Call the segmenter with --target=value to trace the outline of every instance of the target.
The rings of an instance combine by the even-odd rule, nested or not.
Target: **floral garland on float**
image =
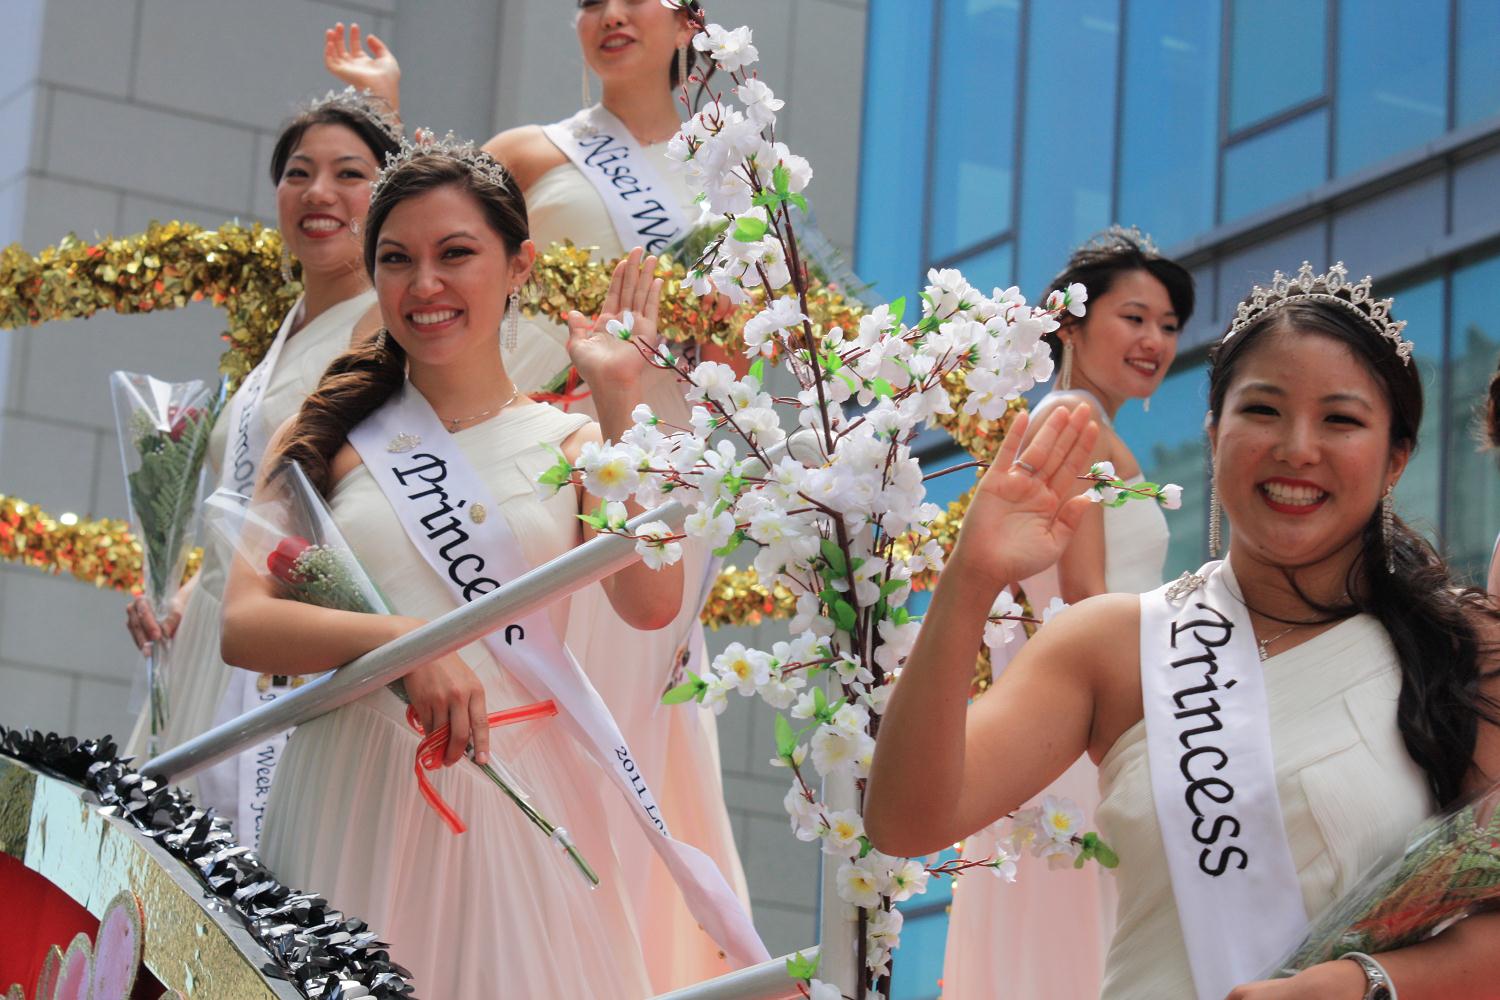
[[[1031,307],[1014,287],[984,295],[955,270],[933,270],[918,305],[899,300],[868,310],[847,328],[816,323],[796,229],[813,168],[776,138],[777,113],[785,105],[751,69],[759,57],[749,27],[725,30],[679,0],[660,0],[697,21],[695,43],[733,82],[738,104],[712,94],[671,142],[668,155],[685,169],[710,213],[729,223],[687,270],[687,285],[698,295],[715,294],[756,309],[738,333],[746,355],[756,359],[745,377],[714,361],[688,367],[665,342],[640,348],[653,365],[676,372],[694,403],[689,427],[670,426],[642,404],[623,440],[586,446],[575,465],[562,458],[540,481],[556,487],[575,480],[610,503],[592,522],[597,530],[629,535],[650,565],[676,561],[685,536],[703,541],[720,556],[753,542],[756,584],[793,613],[788,637],[763,650],[732,642],[703,677],[694,675],[664,696],[666,703],[697,702],[723,712],[730,694],[761,697],[776,710],[774,763],[792,774],[784,804],[797,839],[817,843],[837,869],[837,891],[858,927],[851,955],[837,955],[825,940],[818,960],[833,968],[834,983],[817,979],[818,963],[794,956],[787,969],[811,998],[886,995],[904,916],[895,905],[925,891],[930,879],[983,869],[1013,880],[1015,854],[1023,849],[1070,864],[1118,862],[1071,803],[1049,797],[1012,817],[1001,843],[986,857],[945,861],[894,857],[875,851],[864,833],[860,802],[885,706],[921,623],[905,607],[917,583],[941,570],[945,551],[934,530],[945,512],[925,500],[925,475],[909,446],[921,426],[959,419],[984,427],[1007,418],[1020,395],[1051,375],[1053,364],[1044,339],[1064,312],[1083,316],[1086,291],[1076,284]],[[682,534],[657,521],[626,529],[623,501],[632,498],[649,510],[670,498],[689,508]],[[1004,644],[1030,615],[1003,593],[984,637],[992,649]],[[1090,496],[1114,502],[1127,487],[1100,468],[1091,471]],[[794,397],[771,393],[767,364],[785,364],[797,385]],[[1171,489],[1154,485],[1130,495],[1173,505]],[[626,341],[633,336],[628,313],[609,330]],[[793,410],[799,431],[788,437],[779,411]],[[945,472],[985,465],[981,457]]]

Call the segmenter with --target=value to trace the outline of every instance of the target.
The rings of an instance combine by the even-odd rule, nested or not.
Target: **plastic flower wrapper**
[[[391,614],[390,606],[344,539],[326,503],[295,462],[274,480],[267,499],[253,500],[223,488],[208,498],[209,524],[249,564],[271,579],[281,597],[329,609],[371,614]],[[428,781],[426,771],[439,769],[450,732],[446,725],[429,734],[421,730],[402,681],[398,679],[387,686],[408,706],[407,720],[422,736],[413,767],[423,797],[456,835],[468,829]],[[470,765],[477,768],[508,797],[534,826],[560,845],[592,888],[600,881],[565,831],[535,809],[518,780],[497,760],[481,765],[466,757]],[[489,714],[491,728],[556,715],[556,704],[549,700]]]
[[[1500,906],[1500,787],[1499,783],[1464,804],[1417,827],[1399,858],[1380,863],[1312,923],[1306,935],[1266,978],[1291,975],[1310,966],[1353,952],[1375,954],[1416,944],[1457,919]]]
[[[226,387],[224,381],[168,383],[144,374],[116,371],[110,378],[132,524],[142,548],[143,592],[158,620],[165,619],[182,582],[201,493],[202,470],[212,428],[224,404]],[[170,712],[166,684],[170,644],[164,639],[152,644],[147,660],[146,688],[149,707],[148,754],[155,755]]]

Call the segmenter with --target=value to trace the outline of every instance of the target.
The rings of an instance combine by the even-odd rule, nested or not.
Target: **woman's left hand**
[[[571,360],[595,394],[623,391],[635,393],[648,366],[642,350],[652,351],[658,342],[657,323],[663,280],[654,276],[658,258],[644,255],[642,248],[637,247],[617,265],[600,313],[592,319],[574,310],[568,314],[569,336],[567,347]]]
[[[1351,960],[1335,960],[1311,967],[1289,978],[1249,983],[1237,987],[1228,994],[1225,1000],[1361,1000],[1366,990],[1366,980],[1361,967]]]

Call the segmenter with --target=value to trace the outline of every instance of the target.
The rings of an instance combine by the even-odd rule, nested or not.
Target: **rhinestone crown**
[[[314,99],[306,105],[306,111],[313,112],[330,107],[335,107],[364,118],[374,125],[396,144],[402,142],[403,132],[401,120],[386,100],[367,89],[360,90],[350,86],[340,91],[330,90],[324,96]]]
[[[1239,304],[1234,320],[1224,337],[1226,341],[1284,303],[1299,299],[1310,299],[1335,305],[1353,314],[1365,322],[1390,343],[1403,362],[1410,364],[1415,345],[1401,336],[1407,322],[1390,317],[1394,299],[1374,299],[1372,295],[1372,278],[1368,275],[1358,283],[1349,283],[1347,269],[1341,261],[1333,265],[1326,275],[1315,274],[1310,263],[1304,261],[1295,277],[1289,277],[1276,270],[1269,288],[1255,286],[1248,297]]]
[[[489,184],[502,188],[510,188],[513,182],[509,171],[492,156],[469,140],[461,140],[450,130],[442,140],[433,139],[430,133],[418,128],[416,141],[403,139],[397,152],[387,154],[385,165],[374,182],[371,193],[372,201],[377,197],[391,176],[404,165],[422,157],[441,157],[459,162],[477,178]]]

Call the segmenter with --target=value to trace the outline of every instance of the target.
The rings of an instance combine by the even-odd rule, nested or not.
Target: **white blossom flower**
[[[890,898],[896,902],[900,902],[925,891],[930,876],[922,862],[912,859],[905,859],[896,864],[891,870],[889,876],[891,884]]]
[[[672,538],[673,532],[665,522],[657,520],[641,525],[634,531],[637,536],[635,551],[642,556],[642,560],[649,568],[656,570],[675,563],[682,558],[682,547],[681,542]]]
[[[790,328],[808,320],[796,299],[784,296],[777,299],[745,324],[743,332],[747,355],[761,354],[768,356],[774,352],[774,338],[784,333]]]
[[[1050,600],[1047,606],[1042,610],[1041,615],[1043,624],[1050,622],[1057,616],[1070,607],[1060,596],[1054,595]]]
[[[637,456],[623,446],[591,441],[585,443],[580,453],[578,464],[583,471],[583,485],[588,492],[607,501],[623,501],[630,498],[640,482],[639,463]]]
[[[754,694],[758,686],[770,679],[770,657],[762,651],[748,648],[742,643],[732,642],[712,662],[712,668],[717,672],[736,681],[739,692],[745,695]]]
[[[850,734],[830,725],[820,725],[811,740],[812,760],[820,775],[826,776],[833,773],[851,773],[856,777],[867,777],[875,741],[865,732]]]
[[[716,714],[722,714],[727,707],[727,694],[737,688],[737,681],[732,677],[728,677],[718,674],[712,674],[705,678],[707,687],[700,703],[704,708],[711,708]]]
[[[630,310],[625,310],[619,320],[611,319],[606,322],[606,331],[611,335],[623,341],[629,341],[633,333],[634,316]]]
[[[776,114],[784,105],[784,101],[776,98],[770,87],[758,78],[753,78],[746,81],[734,90],[744,105],[746,113],[751,120],[763,127],[773,126],[776,122]]]
[[[1167,484],[1161,487],[1158,497],[1158,501],[1164,509],[1171,510],[1180,509],[1182,501],[1182,486],[1175,484]]]
[[[694,389],[687,394],[690,399],[706,401],[710,400],[721,403],[729,399],[730,388],[735,382],[735,372],[729,365],[712,361],[699,362],[689,375],[689,379]]]
[[[827,822],[823,828],[823,850],[826,854],[851,858],[857,855],[864,848],[860,841],[864,834],[863,818],[857,810],[850,809],[827,813]]]
[[[758,51],[752,43],[752,30],[746,25],[730,31],[717,24],[709,24],[693,40],[694,48],[706,53],[725,71],[732,74],[759,60]]]
[[[736,523],[732,514],[727,510],[715,512],[716,505],[702,504],[686,516],[684,523],[684,532],[703,543],[710,550],[717,550],[726,545],[736,530]]]
[[[811,979],[808,984],[808,1000],[844,1000],[844,995],[838,986],[818,979]]]
[[[808,753],[808,746],[804,743],[799,743],[792,753],[790,762],[780,756],[769,758],[769,766],[784,768],[795,766],[800,768],[805,761]]]
[[[1016,857],[1006,850],[1003,845],[997,844],[992,857],[990,866],[993,873],[996,877],[1006,882],[1015,883],[1017,874],[1017,864]]]
[[[799,783],[794,781],[784,798],[783,804],[789,814],[792,830],[799,840],[806,842],[819,840],[822,823],[821,810],[817,803],[809,800],[803,792]]]
[[[842,862],[836,874],[837,890],[840,898],[853,905],[873,909],[879,905],[881,898],[879,887],[880,877],[865,864],[865,858]]]

